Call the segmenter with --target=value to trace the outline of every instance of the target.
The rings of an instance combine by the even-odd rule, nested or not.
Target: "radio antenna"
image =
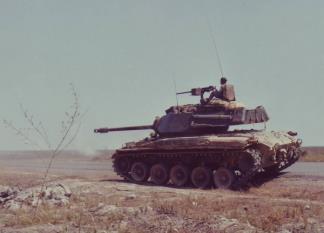
[[[179,104],[177,92],[177,88],[175,78],[173,73],[173,77],[172,75],[173,79],[173,81],[175,94],[177,107],[178,109]]]
[[[209,31],[209,34],[211,38],[215,51],[217,59],[217,62],[220,69],[221,77],[224,77],[224,74],[222,65],[218,49],[214,33],[213,32],[209,17],[208,16],[207,12],[205,10],[206,14],[204,14],[206,19]],[[204,6],[203,7],[204,9]]]

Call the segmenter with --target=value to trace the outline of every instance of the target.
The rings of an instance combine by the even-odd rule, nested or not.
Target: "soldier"
[[[226,101],[234,101],[235,99],[235,97],[233,97],[229,99],[226,92],[227,92],[228,87],[231,86],[232,88],[232,85],[227,85],[227,79],[224,77],[223,76],[220,80],[220,82],[221,86],[220,86],[219,90],[216,89],[212,92],[207,100],[207,103],[214,98],[220,99]]]
[[[224,77],[223,76],[220,80],[220,85],[221,83],[220,89],[217,94],[219,95],[217,96],[215,97],[223,100],[227,100],[224,94],[225,94],[227,79]]]

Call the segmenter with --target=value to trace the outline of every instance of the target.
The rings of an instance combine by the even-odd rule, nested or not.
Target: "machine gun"
[[[214,86],[207,86],[209,87],[197,88],[193,88],[189,91],[179,92],[175,93],[178,95],[185,94],[191,94],[193,96],[201,96],[206,92],[210,92],[215,90],[217,88]]]
[[[189,91],[175,93],[178,95],[185,94],[191,94],[193,96],[200,96],[200,103],[203,104],[207,104],[208,102],[209,101],[204,98],[204,96],[205,92],[209,92],[217,90],[215,86],[207,86],[209,87],[197,88],[193,88]]]

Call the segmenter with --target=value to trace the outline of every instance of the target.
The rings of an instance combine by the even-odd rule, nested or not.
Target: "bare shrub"
[[[30,145],[38,149],[46,149],[50,151],[50,158],[46,170],[43,175],[41,187],[41,193],[42,193],[46,183],[49,172],[55,158],[73,142],[77,136],[81,125],[83,115],[81,113],[79,99],[78,95],[73,85],[74,84],[70,84],[70,88],[73,100],[71,105],[67,111],[65,111],[65,116],[61,123],[60,136],[58,141],[54,143],[49,139],[49,135],[42,121],[37,119],[21,104],[20,107],[23,116],[26,122],[28,127],[22,128],[16,127],[15,124],[7,120],[2,120],[6,127],[14,131],[16,135],[22,139],[25,143]],[[38,203],[36,204],[36,211],[38,207]],[[41,198],[40,196],[38,200]]]

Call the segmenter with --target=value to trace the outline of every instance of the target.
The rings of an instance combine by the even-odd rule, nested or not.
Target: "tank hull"
[[[301,141],[290,133],[280,132],[252,131],[233,131],[220,134],[216,134],[197,136],[166,138],[150,138],[135,142],[128,143],[122,148],[117,150],[112,158],[115,171],[118,175],[133,182],[139,183],[151,181],[159,185],[164,185],[171,183],[177,186],[184,186],[190,183],[199,188],[206,188],[214,186],[220,188],[233,188],[240,187],[254,178],[256,174],[264,172],[270,172],[275,173],[280,171],[297,161],[300,155],[300,149]]]

